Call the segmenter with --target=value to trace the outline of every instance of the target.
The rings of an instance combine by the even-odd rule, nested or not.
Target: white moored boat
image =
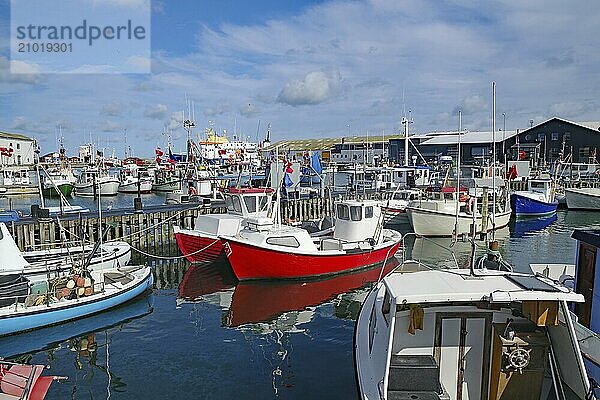
[[[107,173],[100,169],[85,169],[79,176],[75,186],[75,194],[81,196],[94,196],[99,194],[102,196],[112,196],[118,193],[120,182],[118,178]]]
[[[391,198],[387,200],[382,200],[380,203],[384,216],[384,223],[390,225],[396,225],[410,222],[409,221],[406,212],[406,208],[410,202],[418,199],[421,191],[413,189],[402,189],[398,188],[393,193]]]
[[[547,278],[526,274],[483,268],[438,270],[426,269],[414,261],[405,261],[400,267],[417,272],[392,272],[376,285],[368,295],[360,311],[355,332],[355,364],[361,399],[449,399],[582,399],[594,398],[581,355],[567,302],[582,302],[584,297]],[[490,266],[485,258],[482,264]]]
[[[94,251],[94,245],[77,246],[21,252],[17,246],[4,223],[0,223],[0,252],[3,256],[0,262],[0,276],[8,274],[17,274],[22,275],[32,281],[42,280],[51,277],[61,276],[70,271],[75,263],[82,265],[87,262],[89,270],[100,270],[120,267],[128,264],[131,257],[131,247],[128,243],[119,241],[103,243]]]
[[[481,211],[477,206],[477,200],[472,197],[465,202],[454,199],[417,200],[410,202],[406,208],[406,212],[410,223],[415,233],[420,236],[435,237],[449,237],[455,235],[467,235],[471,233],[471,228],[474,222],[478,233],[500,229],[508,225],[512,213],[508,202],[504,206],[498,205],[495,214],[489,208],[486,221],[484,219]]]
[[[596,210],[600,210],[600,188],[565,188],[564,190],[568,209],[577,209]]]

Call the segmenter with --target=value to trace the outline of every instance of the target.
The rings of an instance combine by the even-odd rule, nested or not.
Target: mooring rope
[[[178,217],[186,210],[181,210],[174,215],[166,219],[142,229],[123,236],[105,241],[105,243],[110,242],[121,241],[127,238],[137,236],[142,234],[143,232],[151,230],[158,226]],[[60,224],[59,223],[59,228],[64,231],[68,232],[71,237],[79,237],[79,235],[71,231]],[[90,240],[87,240],[88,243],[94,243]],[[123,224],[124,229],[126,225]]]
[[[173,260],[185,258],[189,256],[192,256],[199,253],[204,251],[219,241],[219,239],[215,239],[213,242],[202,248],[191,253],[186,254],[179,256],[168,256],[170,257],[156,255],[148,253],[142,250],[130,245],[132,250],[133,250],[143,255],[154,258],[164,260]]]

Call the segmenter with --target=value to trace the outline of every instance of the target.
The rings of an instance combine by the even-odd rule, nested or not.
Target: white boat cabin
[[[553,181],[550,179],[529,179],[528,184],[528,191],[534,193],[538,193],[544,195],[546,199],[553,199],[552,193],[553,189]]]
[[[29,185],[33,183],[32,182],[29,173],[28,169],[22,169],[16,170],[12,169],[4,168],[0,176],[1,181],[0,185],[7,186]]]
[[[266,217],[270,216],[272,208],[272,199],[274,190],[270,188],[228,188],[224,193],[226,206],[229,214],[238,215],[243,217],[254,216]]]
[[[446,399],[450,400],[499,399],[543,400],[550,399],[587,399],[590,393],[590,383],[582,361],[567,303],[583,301],[583,297],[550,280],[537,276],[480,269],[472,275],[468,269],[392,272],[368,296],[359,317],[356,335],[356,358],[358,378],[363,399]],[[418,270],[418,262],[408,261],[402,265],[413,263]]]
[[[371,237],[377,244],[381,239],[381,217],[382,211],[378,201],[372,200],[357,201],[355,200],[349,200],[336,203],[336,213],[334,223],[335,228],[332,239],[350,242],[364,240]]]

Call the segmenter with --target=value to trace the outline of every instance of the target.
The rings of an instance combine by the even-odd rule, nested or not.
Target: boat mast
[[[492,141],[493,145],[492,176],[493,199],[492,210],[492,240],[496,239],[495,238],[495,230],[496,226],[495,224],[496,202],[496,191],[495,178],[496,156],[496,143],[495,139],[496,127],[495,115],[496,111],[496,83],[492,81]]]
[[[458,225],[460,205],[460,182],[461,160],[461,141],[462,119],[462,111],[459,109],[458,114],[459,118],[458,133],[457,171],[456,203],[456,207],[455,224],[454,231],[453,240],[456,240],[456,236],[458,233]]]
[[[409,124],[412,122],[404,116],[403,115],[401,123],[404,125],[404,154],[404,166],[408,167],[409,165]]]

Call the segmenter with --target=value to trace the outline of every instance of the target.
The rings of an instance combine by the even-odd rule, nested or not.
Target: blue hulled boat
[[[556,212],[558,206],[558,202],[555,198],[551,179],[530,179],[528,182],[528,191],[516,191],[511,194],[511,202],[512,208],[517,216],[543,216],[550,215]]]
[[[13,295],[10,304],[0,308],[0,336],[8,335],[74,320],[98,313],[124,303],[152,288],[153,278],[151,268],[144,266],[128,266],[108,270],[94,271],[84,274],[74,274],[70,276],[57,278],[47,281],[46,289],[36,290],[36,288],[45,287],[44,283],[36,282],[32,289],[38,293]]]

